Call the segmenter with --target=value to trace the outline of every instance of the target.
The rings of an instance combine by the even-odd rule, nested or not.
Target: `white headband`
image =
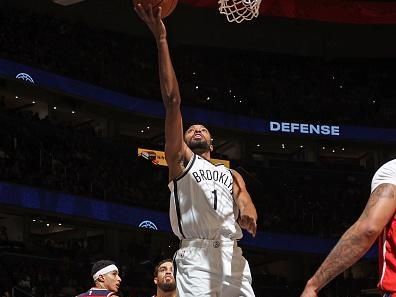
[[[116,265],[112,264],[110,265],[105,267],[96,272],[93,276],[93,280],[96,281],[99,276],[102,275],[106,274],[113,271],[117,271],[118,273],[118,269]]]

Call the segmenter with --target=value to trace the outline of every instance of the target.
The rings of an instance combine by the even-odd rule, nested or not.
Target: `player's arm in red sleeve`
[[[359,219],[346,231],[333,249],[313,276],[307,283],[301,297],[316,297],[319,291],[335,277],[358,261],[369,249],[378,237],[387,224],[395,214],[396,206],[395,186],[391,184],[380,184],[371,195],[365,208]]]
[[[166,110],[165,127],[165,155],[169,170],[169,179],[171,180],[181,175],[184,169],[184,163],[190,160],[193,154],[184,141],[182,119],[180,107],[181,99],[178,83],[171,59],[167,39],[167,34],[165,26],[161,19],[161,8],[159,8],[157,14],[154,16],[151,6],[146,12],[140,3],[134,8],[140,18],[145,22],[155,37],[158,51],[159,73],[161,92],[164,105]]]
[[[234,170],[231,170],[233,177],[233,196],[239,209],[240,213],[240,217],[239,222],[240,226],[254,236],[256,235],[257,227],[257,213],[256,209],[248,192],[244,181],[242,177],[239,173]]]

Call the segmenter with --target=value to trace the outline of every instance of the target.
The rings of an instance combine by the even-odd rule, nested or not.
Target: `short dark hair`
[[[104,268],[111,265],[115,265],[115,262],[114,262],[110,260],[100,260],[96,262],[95,262],[92,267],[91,274],[92,276],[96,274],[95,273]]]
[[[173,260],[169,258],[167,259],[165,259],[161,261],[155,266],[154,271],[154,277],[157,277],[158,275],[159,267],[163,264],[167,262],[169,262],[173,264]]]

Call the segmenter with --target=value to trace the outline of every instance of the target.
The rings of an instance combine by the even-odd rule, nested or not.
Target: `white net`
[[[253,18],[258,16],[261,0],[218,0],[220,14],[224,14],[229,22],[235,22],[240,23],[245,20],[250,20]]]

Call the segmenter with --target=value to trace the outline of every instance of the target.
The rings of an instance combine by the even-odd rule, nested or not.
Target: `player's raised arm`
[[[240,211],[240,217],[239,222],[240,226],[254,236],[256,235],[257,225],[257,218],[258,218],[256,209],[248,192],[244,181],[242,177],[239,173],[232,169],[233,180],[234,178],[233,187],[233,195],[238,207]]]
[[[371,195],[365,208],[361,216],[344,234],[313,276],[307,283],[301,297],[316,297],[319,291],[328,283],[339,274],[347,269],[363,256],[370,248],[386,225],[395,214],[396,206],[395,186],[391,184],[380,184]]]
[[[155,38],[158,50],[159,73],[161,92],[164,105],[166,110],[165,127],[165,154],[169,169],[169,179],[172,180],[181,174],[184,169],[183,164],[190,159],[192,155],[191,151],[184,142],[182,118],[180,108],[181,99],[177,80],[170,56],[167,39],[167,34],[165,26],[161,19],[161,8],[158,9],[156,15],[154,15],[151,5],[146,11],[140,3],[135,8],[135,9],[140,18],[145,22],[153,34]]]

